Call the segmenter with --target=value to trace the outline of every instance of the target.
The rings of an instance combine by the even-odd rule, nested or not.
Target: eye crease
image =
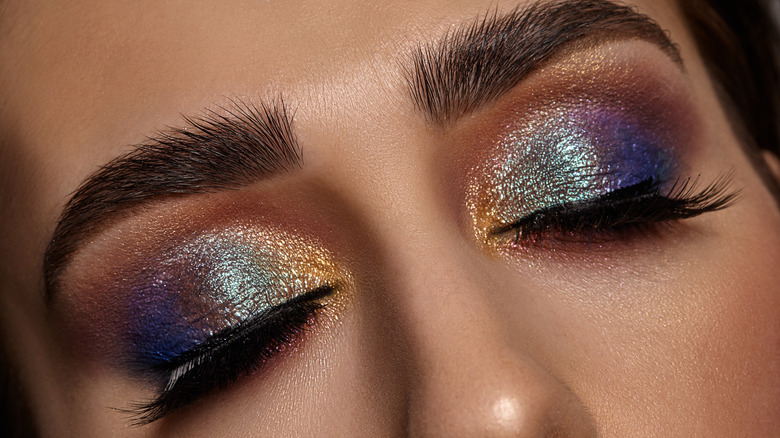
[[[696,193],[701,181],[685,176],[681,149],[684,136],[675,132],[671,124],[664,126],[664,117],[652,113],[652,105],[632,109],[631,103],[617,103],[598,98],[563,99],[518,115],[517,121],[496,140],[494,148],[487,159],[472,170],[467,191],[467,205],[477,239],[490,246],[506,241],[505,233],[512,247],[533,241],[538,242],[546,238],[592,242],[594,237],[604,237],[604,232],[624,227],[686,218],[728,206],[735,198],[729,191],[726,177]]]
[[[152,369],[160,374],[167,383],[154,400],[146,403],[139,403],[131,409],[126,410],[138,425],[146,424],[157,420],[217,389],[222,389],[242,376],[264,369],[268,362],[283,353],[287,348],[295,345],[304,331],[314,323],[316,312],[325,306],[320,302],[337,291],[333,285],[326,285],[295,297],[273,307],[266,309],[238,324],[224,329],[187,351],[166,361],[158,363]]]
[[[163,254],[146,261],[147,265],[131,270],[130,291],[126,299],[126,319],[130,322],[125,336],[133,363],[146,366],[173,358],[221,330],[238,325],[254,315],[261,313],[294,297],[328,284],[336,284],[339,275],[331,254],[323,248],[281,230],[265,230],[241,225],[206,233],[184,243],[175,245]]]
[[[469,187],[469,206],[475,226],[484,234],[495,223],[506,224],[535,211],[567,202],[578,202],[646,179],[667,180],[672,172],[675,160],[659,146],[659,141],[653,134],[641,129],[617,113],[598,108],[566,105],[536,111],[528,117],[529,121],[519,123],[498,140],[495,153],[473,173],[473,181]]]
[[[301,341],[309,327],[317,323],[319,312],[335,311],[352,282],[350,273],[341,267],[333,254],[322,242],[306,233],[248,221],[235,220],[206,230],[166,231],[155,227],[156,237],[151,245],[142,245],[129,252],[125,265],[110,267],[92,274],[101,311],[85,316],[84,324],[73,327],[84,334],[79,349],[107,361],[158,392],[152,400],[137,400],[128,405],[115,408],[128,413],[133,423],[142,424],[154,421],[231,383],[240,377],[267,369],[276,358]]]
[[[581,438],[651,436],[780,436],[780,124],[780,0],[487,0],[404,2],[317,0],[297,2],[0,2],[0,85],[0,166],[2,221],[0,280],[0,405],[0,436],[163,437],[561,436]]]

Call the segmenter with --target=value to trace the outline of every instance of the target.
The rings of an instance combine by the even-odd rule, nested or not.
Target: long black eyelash
[[[662,194],[660,183],[653,179],[644,180],[634,185],[616,190],[601,196],[585,201],[560,204],[534,212],[510,224],[499,226],[492,230],[490,234],[496,236],[511,232],[515,232],[515,242],[534,239],[541,239],[546,236],[558,234],[575,235],[581,233],[623,230],[631,227],[689,218],[728,207],[738,198],[738,192],[730,191],[731,174],[726,174],[719,177],[712,183],[700,189],[698,179],[678,180],[668,191],[666,195]]]
[[[311,322],[311,317],[323,306],[317,301],[332,294],[335,290],[334,286],[327,285],[301,295],[271,309],[244,323],[220,332],[195,348],[160,366],[155,371],[168,378],[165,387],[153,401],[137,405],[126,411],[131,414],[134,425],[148,424],[161,418],[184,406],[201,398],[213,390],[223,388],[242,376],[261,369],[264,363],[278,354],[281,350],[295,341]]]

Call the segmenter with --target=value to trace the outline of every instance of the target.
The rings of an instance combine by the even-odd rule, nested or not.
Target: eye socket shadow
[[[127,361],[132,367],[144,370],[167,361],[195,347],[216,333],[239,324],[290,299],[325,285],[338,287],[348,275],[337,266],[331,253],[315,242],[279,229],[254,227],[250,225],[237,225],[204,233],[174,244],[161,253],[142,260],[142,265],[126,269],[118,286],[122,299],[117,302],[124,322],[116,336]]]
[[[678,140],[660,116],[648,113],[648,107],[636,108],[603,100],[580,99],[575,101],[549,102],[524,114],[520,114],[495,141],[494,147],[483,161],[475,166],[470,173],[466,193],[467,205],[476,233],[481,240],[487,241],[490,228],[510,224],[536,211],[558,205],[586,200],[651,179],[661,184],[673,184],[680,172],[680,161],[677,151]]]

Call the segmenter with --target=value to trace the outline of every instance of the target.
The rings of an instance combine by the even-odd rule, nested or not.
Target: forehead
[[[234,1],[204,2],[109,2],[103,1],[59,2],[10,0],[3,5],[0,45],[0,92],[5,103],[0,109],[3,124],[23,133],[24,149],[41,150],[38,162],[81,176],[85,150],[93,160],[106,161],[127,145],[136,143],[155,129],[179,122],[180,113],[190,113],[229,97],[269,98],[282,94],[298,108],[309,106],[319,117],[356,109],[362,114],[377,112],[375,102],[382,97],[404,92],[401,69],[410,49],[421,42],[440,38],[459,24],[467,23],[495,9],[506,10],[531,2],[519,1],[497,3],[491,0],[456,0],[372,2],[343,0],[337,1],[256,2]],[[669,28],[670,2],[639,2],[637,6]]]
[[[499,3],[483,0],[409,2],[319,1],[282,2],[259,2],[252,4],[242,1],[198,2],[120,2],[86,1],[65,3],[34,1],[11,1],[5,5],[0,53],[5,58],[2,89],[5,100],[14,103],[22,118],[33,109],[38,119],[78,122],[81,132],[110,130],[116,136],[115,128],[144,122],[144,114],[156,114],[150,118],[155,120],[172,108],[175,114],[225,96],[244,95],[267,97],[282,93],[302,105],[316,105],[316,101],[348,100],[345,95],[365,94],[374,84],[391,93],[399,82],[403,55],[418,42],[439,38],[457,25],[480,17],[494,9],[511,9],[529,2],[520,1]],[[658,17],[670,8],[657,2],[648,5],[637,2],[641,10]]]

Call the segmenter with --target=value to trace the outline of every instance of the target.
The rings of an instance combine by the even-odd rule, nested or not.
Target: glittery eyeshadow
[[[487,157],[474,167],[468,176],[467,205],[474,227],[479,238],[486,241],[493,227],[510,224],[536,211],[562,204],[586,200],[650,179],[662,184],[672,182],[678,171],[674,147],[669,132],[636,110],[602,101],[582,100],[568,103],[553,102],[517,117],[498,138]]]
[[[139,267],[123,275],[128,282],[119,287],[130,289],[123,297],[125,325],[121,342],[131,364],[144,368],[169,360],[191,349],[219,331],[232,327],[290,299],[325,285],[337,286],[347,276],[337,266],[331,253],[315,243],[282,230],[241,225],[201,234],[174,245]]]

